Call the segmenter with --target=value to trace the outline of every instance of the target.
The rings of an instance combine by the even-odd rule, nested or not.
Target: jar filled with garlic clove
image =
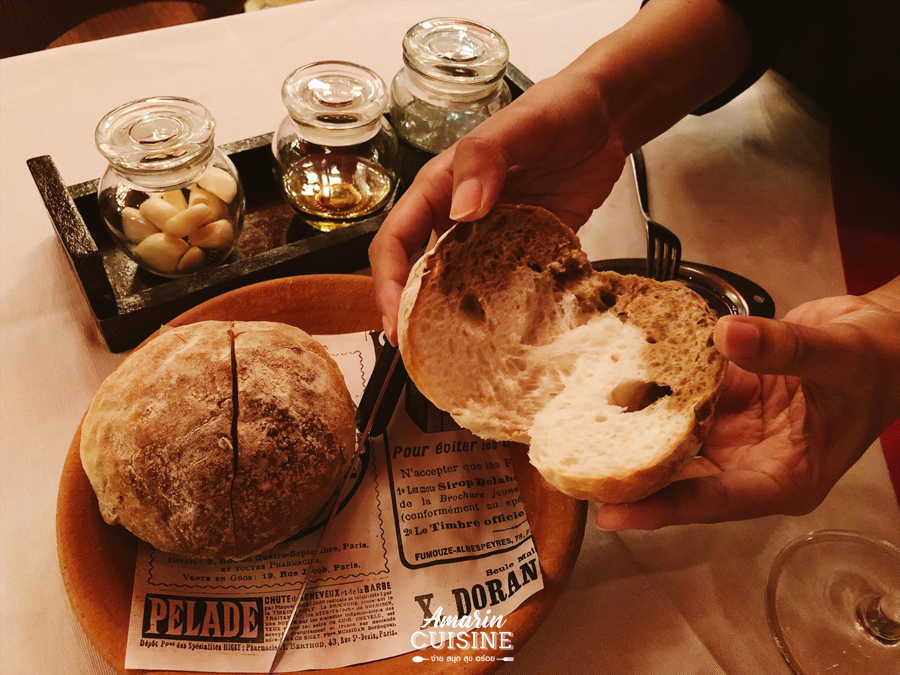
[[[222,262],[231,254],[240,233],[245,205],[241,183],[235,166],[214,144],[215,122],[207,109],[196,101],[175,97],[154,97],[128,103],[108,113],[98,124],[95,134],[96,146],[110,163],[98,186],[98,199],[101,214],[120,248],[142,268],[159,275],[172,278],[183,277]]]

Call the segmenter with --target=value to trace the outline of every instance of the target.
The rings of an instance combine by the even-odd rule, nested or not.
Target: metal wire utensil
[[[644,157],[642,151],[639,147],[631,155],[633,169],[641,210],[646,222],[647,240],[647,256],[646,275],[651,278],[663,281],[674,279],[678,277],[681,260],[681,243],[677,236],[667,228],[652,220],[650,215],[648,185]]]

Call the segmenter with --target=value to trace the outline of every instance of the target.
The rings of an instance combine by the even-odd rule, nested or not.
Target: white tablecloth
[[[11,675],[46,675],[111,672],[86,641],[68,606],[57,565],[54,528],[55,496],[62,463],[74,429],[98,386],[123,358],[109,353],[97,331],[24,162],[32,156],[52,154],[67,184],[95,178],[105,165],[93,145],[93,127],[105,112],[124,101],[155,94],[179,94],[205,102],[218,121],[218,143],[270,132],[284,115],[279,96],[281,81],[295,67],[315,60],[338,58],[367,64],[389,80],[401,65],[400,38],[411,24],[429,16],[460,15],[487,22],[508,38],[513,62],[535,80],[552,75],[596,39],[624,23],[638,9],[638,0],[318,1],[301,5],[25,55],[0,62],[0,396],[0,485],[2,541],[0,572],[0,672]],[[795,535],[818,528],[847,528],[896,539],[900,516],[877,446],[842,480],[819,510],[802,518],[773,517],[746,523],[671,528],[660,532],[612,534],[589,529],[571,584],[548,621],[504,673],[787,673],[767,633],[763,604],[764,577],[776,552]],[[829,186],[826,130],[778,79],[768,78],[718,113],[686,120],[647,148],[653,214],[681,235],[686,259],[727,267],[759,282],[775,297],[780,313],[808,299],[844,292]],[[630,175],[626,174],[581,234],[593,259],[643,254],[642,233]]]

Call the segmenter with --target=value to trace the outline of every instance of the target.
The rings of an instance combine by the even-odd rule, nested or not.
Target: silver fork
[[[651,278],[664,281],[678,278],[681,257],[681,244],[679,239],[672,231],[651,219],[649,207],[649,198],[645,162],[642,151],[639,147],[631,155],[633,169],[641,210],[646,222],[647,240],[647,252],[646,275]]]

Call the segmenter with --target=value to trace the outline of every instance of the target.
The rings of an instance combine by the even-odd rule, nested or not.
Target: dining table
[[[67,185],[98,178],[106,165],[94,146],[93,128],[106,112],[125,102],[152,95],[184,96],[202,102],[216,117],[218,144],[270,133],[285,115],[279,93],[284,76],[305,63],[333,58],[365,64],[388,82],[402,66],[401,38],[412,24],[430,17],[459,15],[494,27],[508,41],[511,62],[535,82],[553,75],[595,41],[617,29],[639,10],[640,0],[315,0],[295,5],[36,52],[0,61],[0,535],[0,671],[6,675],[113,674],[86,639],[69,605],[57,560],[55,513],[60,474],[72,436],[98,387],[126,356],[108,351],[25,162],[31,157],[51,155]],[[900,538],[900,509],[883,448],[876,442],[840,480],[821,505],[806,515],[765,517],[742,522],[677,526],[653,531],[604,532],[592,526],[592,505],[579,558],[565,591],[544,624],[503,669],[504,673],[718,674],[747,675],[789,673],[768,628],[765,607],[766,576],[778,551],[801,534],[822,529],[852,530],[897,543]],[[719,110],[685,119],[644,147],[653,217],[680,236],[684,259],[727,269],[755,281],[773,297],[778,318],[804,301],[847,293],[840,224],[832,185],[834,145],[827,117],[782,77],[772,71]],[[591,261],[645,255],[644,226],[629,166],[608,197],[578,234]]]

